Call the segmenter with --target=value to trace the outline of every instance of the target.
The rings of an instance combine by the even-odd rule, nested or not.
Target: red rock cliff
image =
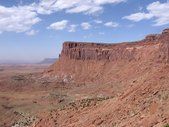
[[[169,29],[167,29],[163,31],[162,34],[148,35],[144,40],[137,42],[128,43],[114,44],[95,43],[91,43],[65,42],[63,45],[63,49],[61,54],[60,57],[68,57],[69,59],[84,60],[108,60],[112,61],[119,60],[136,60],[136,56],[138,49],[140,49],[146,47],[157,47],[165,43],[169,43]]]
[[[107,68],[111,68],[115,65],[120,65],[117,63],[123,63],[124,66],[128,63],[132,62],[136,64],[141,63],[157,62],[160,63],[169,63],[169,29],[165,29],[161,34],[149,35],[143,40],[135,42],[122,43],[118,44],[93,43],[67,42],[63,43],[63,48],[58,61],[48,69],[49,74],[58,76],[59,77],[69,77],[79,79],[87,80],[92,78],[92,79],[99,75],[101,76],[101,74],[99,74],[106,70],[104,69]],[[102,75],[104,78],[103,73]]]

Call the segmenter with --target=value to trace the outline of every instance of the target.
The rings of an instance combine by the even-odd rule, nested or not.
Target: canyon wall
[[[135,64],[132,66],[137,66],[139,62],[140,63],[144,64],[157,63],[169,63],[169,29],[165,29],[161,34],[148,35],[143,40],[135,42],[126,42],[117,44],[101,43],[96,43],[74,42],[64,42],[63,44],[63,48],[58,61],[54,64],[47,70],[46,74],[53,75],[57,77],[63,78],[66,80],[71,80],[88,81],[92,81],[100,79],[104,80],[104,77],[111,78],[112,78],[112,76],[110,70],[114,70],[118,66],[122,66],[121,69],[125,66]],[[106,74],[109,73],[109,76]]]
[[[63,58],[68,57],[69,59],[82,60],[107,60],[111,61],[122,60],[126,60],[128,61],[135,60],[139,59],[137,55],[142,49],[146,50],[146,48],[149,49],[155,50],[156,48],[160,50],[162,48],[163,50],[164,46],[163,48],[164,45],[168,46],[169,40],[169,29],[167,29],[163,31],[162,34],[148,35],[144,40],[136,42],[128,43],[113,44],[97,43],[91,43],[65,42],[63,45],[63,49],[61,53],[60,58]]]

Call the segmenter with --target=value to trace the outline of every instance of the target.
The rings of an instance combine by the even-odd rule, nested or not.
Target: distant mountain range
[[[15,60],[17,61],[13,60],[0,60],[0,64],[11,65],[25,64],[33,64],[31,62],[23,61],[19,61]]]
[[[39,62],[32,62],[24,61],[20,61],[6,60],[0,60],[0,64],[3,65],[1,64],[8,65],[14,65],[27,64],[52,64],[58,59],[56,58],[45,58],[45,59]]]
[[[38,63],[39,64],[52,64],[58,59],[56,58],[45,58],[45,59]]]

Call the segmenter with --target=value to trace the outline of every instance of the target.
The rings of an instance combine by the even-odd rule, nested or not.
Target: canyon
[[[61,53],[55,63],[49,66],[48,65],[16,66],[0,66],[0,127],[167,127],[169,123],[169,41],[169,29],[165,29],[159,34],[152,34],[147,36],[142,40],[133,42],[111,43],[65,42],[63,43],[63,47]]]

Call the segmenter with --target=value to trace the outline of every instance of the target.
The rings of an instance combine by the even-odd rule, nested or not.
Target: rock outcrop
[[[128,63],[136,63],[134,64],[143,63],[169,63],[169,29],[165,29],[161,34],[155,34],[146,36],[143,40],[135,42],[126,42],[117,44],[99,43],[93,43],[67,42],[63,43],[63,48],[58,61],[54,64],[47,70],[46,74],[53,75],[64,78],[70,77],[68,78],[74,80],[81,79],[79,80],[83,79],[83,81],[89,80],[91,81],[95,80],[95,77],[100,78],[104,78],[106,72],[103,73],[106,67],[111,69],[114,65],[118,65],[119,62],[120,64],[119,65],[124,65]]]
[[[136,55],[139,51],[139,49],[147,48],[151,47],[151,48],[155,47],[160,49],[163,44],[164,43],[166,42],[168,46],[169,42],[169,29],[165,29],[162,33],[163,34],[156,34],[145,36],[147,37],[143,40],[138,42],[129,43],[113,44],[95,43],[88,43],[66,42],[63,44],[63,48],[60,58],[64,57],[68,57],[69,59],[84,60],[107,60],[111,61],[120,60],[137,60]]]

